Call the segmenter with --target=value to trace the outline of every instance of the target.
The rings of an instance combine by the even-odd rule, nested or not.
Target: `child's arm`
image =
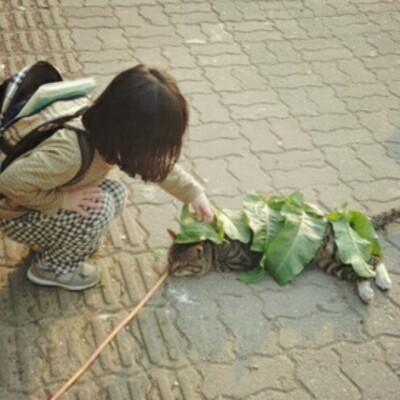
[[[176,163],[172,170],[164,181],[158,184],[159,186],[172,195],[186,204],[191,203],[197,217],[205,222],[210,222],[214,217],[212,209],[208,200],[204,192],[204,188],[191,176],[178,165]]]
[[[204,192],[198,195],[191,203],[191,204],[196,215],[196,219],[199,221],[202,221],[206,223],[210,223],[214,218],[214,214],[211,206]]]

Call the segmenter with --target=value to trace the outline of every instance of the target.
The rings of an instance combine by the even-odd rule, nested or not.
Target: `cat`
[[[168,252],[168,268],[171,275],[176,276],[189,276],[202,277],[212,270],[224,272],[231,271],[235,272],[253,270],[261,260],[262,253],[250,251],[250,245],[234,240],[227,240],[222,244],[216,244],[208,240],[199,242],[190,244],[181,244],[173,243]],[[375,296],[369,279],[359,277],[355,272],[352,266],[343,264],[336,255],[336,246],[331,226],[329,226],[322,242],[314,258],[310,263],[319,267],[327,273],[341,279],[356,283],[359,296],[364,302],[369,303]],[[388,290],[391,286],[391,279],[382,260],[376,256],[372,256],[369,262],[376,274],[375,283],[382,290]],[[370,218],[376,231],[382,231],[387,225],[400,217],[400,208],[384,212]],[[178,236],[173,231],[167,230],[174,239]]]

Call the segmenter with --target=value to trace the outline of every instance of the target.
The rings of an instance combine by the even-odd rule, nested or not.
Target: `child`
[[[191,203],[198,219],[208,223],[213,219],[213,212],[202,187],[176,164],[182,147],[182,138],[188,123],[188,111],[187,104],[174,81],[169,75],[142,64],[118,74],[92,106],[85,111],[81,121],[95,150],[94,157],[89,168],[79,182],[69,185],[81,166],[81,154],[76,132],[66,128],[58,131],[35,148],[14,161],[0,175],[0,229],[12,239],[38,249],[27,275],[29,280],[39,285],[56,286],[71,290],[82,290],[96,285],[100,279],[100,274],[96,267],[85,262],[96,249],[101,237],[108,228],[110,221],[124,208],[125,194],[124,189],[120,182],[104,179],[109,171],[116,165],[132,177],[139,176],[145,181],[154,182],[169,193],[185,203]]]

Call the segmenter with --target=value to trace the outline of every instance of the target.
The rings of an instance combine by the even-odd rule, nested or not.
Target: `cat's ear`
[[[201,244],[196,244],[194,247],[194,248],[196,251],[196,252],[200,254],[201,253],[203,253],[203,245]]]
[[[172,238],[173,239],[175,240],[177,238],[178,234],[172,230],[171,229],[167,229],[168,232]]]

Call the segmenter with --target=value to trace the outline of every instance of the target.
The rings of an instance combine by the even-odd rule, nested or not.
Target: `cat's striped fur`
[[[173,244],[170,249],[168,259],[170,274],[177,276],[193,276],[202,277],[212,270],[221,271],[240,271],[251,270],[257,266],[261,258],[261,253],[251,252],[249,246],[237,241],[227,241],[223,244],[217,245],[210,241],[205,241],[193,244]],[[341,279],[352,281],[357,283],[359,295],[365,302],[369,302],[373,296],[373,291],[370,285],[370,280],[358,277],[351,265],[345,265],[337,258],[332,228],[328,227],[323,241],[312,262],[327,273]],[[390,289],[391,280],[381,259],[373,255],[370,261],[371,266],[376,272],[376,285],[384,290]],[[388,224],[400,218],[400,208],[381,213],[371,218],[371,222],[376,230],[380,231]],[[170,234],[174,237],[174,233],[170,230]]]

